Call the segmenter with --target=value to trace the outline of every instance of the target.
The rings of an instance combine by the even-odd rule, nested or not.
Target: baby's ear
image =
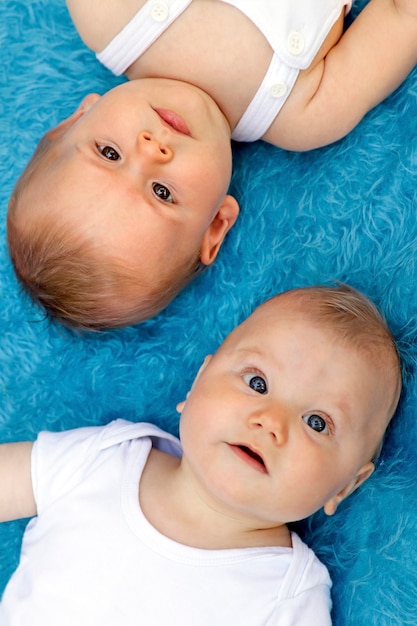
[[[329,516],[335,513],[340,503],[352,493],[371,476],[375,468],[374,463],[369,462],[364,465],[361,468],[353,479],[337,494],[324,504],[324,512]]]
[[[56,126],[52,129],[46,133],[46,137],[51,141],[56,139],[63,134],[70,128],[71,128],[80,117],[91,108],[100,97],[99,94],[92,93],[87,95],[81,102],[77,108],[70,116],[66,118],[62,121]]]
[[[230,195],[226,195],[223,200],[221,205],[206,231],[203,238],[200,249],[200,261],[207,266],[213,263],[217,255],[227,233],[235,223],[239,213],[239,206],[237,200]]]
[[[201,365],[195,378],[192,385],[191,389],[187,394],[186,399],[187,399],[191,390],[195,383],[210,361],[212,357],[212,355],[207,355],[204,360],[202,365]],[[181,415],[186,402],[186,400],[183,401],[177,404],[176,409]]]

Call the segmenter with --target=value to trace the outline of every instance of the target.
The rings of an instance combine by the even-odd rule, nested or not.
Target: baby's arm
[[[145,4],[145,0],[66,0],[67,7],[73,22],[81,38],[88,47],[97,52],[103,49],[109,42],[132,18],[141,7]]]
[[[32,442],[0,444],[0,522],[16,519],[28,517],[36,515],[36,506],[33,493],[31,474],[31,455],[33,444]]]
[[[370,0],[338,42],[306,78],[304,86],[301,78],[298,92],[294,89],[294,97],[286,111],[284,107],[270,130],[276,136],[264,136],[267,140],[290,149],[305,150],[330,143],[344,136],[361,120],[364,115],[397,88],[417,64],[417,0]],[[284,129],[292,122],[288,135]]]

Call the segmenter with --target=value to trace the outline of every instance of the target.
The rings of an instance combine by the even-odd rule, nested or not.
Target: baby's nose
[[[146,154],[148,157],[161,162],[166,162],[172,159],[173,153],[172,149],[167,144],[160,141],[149,131],[141,131],[138,136],[137,143],[141,153]]]
[[[261,428],[270,435],[276,445],[281,445],[287,441],[288,437],[288,426],[289,428],[288,420],[284,412],[273,407],[269,408],[264,408],[252,416],[251,420],[253,425],[258,428]]]

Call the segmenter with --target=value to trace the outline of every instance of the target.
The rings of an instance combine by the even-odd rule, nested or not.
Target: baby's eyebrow
[[[233,352],[241,357],[244,356],[250,357],[254,356],[261,357],[266,357],[265,353],[255,346],[254,347],[250,346],[252,347],[239,347],[234,349]]]

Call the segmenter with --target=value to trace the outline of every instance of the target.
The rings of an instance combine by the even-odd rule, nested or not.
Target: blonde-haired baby
[[[330,625],[330,577],[324,565],[287,525],[322,508],[329,515],[372,474],[385,430],[396,408],[401,388],[401,371],[397,350],[389,329],[373,305],[357,291],[343,286],[305,288],[286,292],[266,302],[230,334],[214,355],[206,358],[185,401],[180,404],[180,440],[150,424],[118,420],[103,427],[88,427],[60,433],[41,433],[35,443],[26,442],[0,445],[0,520],[34,516],[25,531],[20,562],[5,591],[0,606],[1,626],[20,624],[39,626],[109,625],[198,626]]]

